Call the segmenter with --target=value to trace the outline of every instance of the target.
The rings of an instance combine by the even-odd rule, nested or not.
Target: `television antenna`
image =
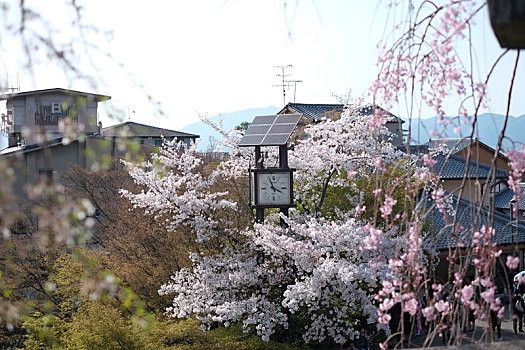
[[[132,107],[115,107],[115,110],[126,112],[123,114],[127,114],[127,120],[131,120],[131,116],[136,113],[134,108]],[[119,112],[119,114],[121,113],[123,112]]]
[[[277,68],[281,70],[281,73],[276,75],[277,77],[281,77],[282,81],[282,83],[277,85],[273,85],[273,87],[282,87],[283,95],[283,104],[285,107],[286,103],[286,88],[288,87],[285,77],[289,76],[291,74],[285,74],[285,69],[294,67],[292,66],[294,65],[287,65],[283,66],[274,66],[274,68]]]
[[[295,104],[296,100],[296,92],[297,84],[304,82],[301,80],[287,80],[286,83],[288,84],[288,88],[289,86],[290,88],[293,83],[294,91],[294,97],[293,101]]]
[[[125,107],[127,108],[122,108],[126,110],[127,110],[128,118],[128,120],[131,120],[131,116],[130,113],[135,114],[135,112],[134,108],[130,107]]]
[[[4,87],[5,91],[12,93],[21,91],[20,90],[20,82],[19,73],[16,74],[16,86],[9,86],[9,75],[10,74],[6,73],[5,78],[5,83]]]

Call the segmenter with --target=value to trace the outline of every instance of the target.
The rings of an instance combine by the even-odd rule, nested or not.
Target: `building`
[[[458,156],[466,159],[470,155],[470,159],[479,163],[491,166],[495,157],[495,164],[496,168],[508,171],[510,170],[508,158],[502,153],[498,152],[496,157],[496,150],[482,142],[477,138],[472,138],[466,137],[464,138],[430,139],[426,145],[430,148],[442,148],[452,155]]]
[[[191,143],[195,143],[199,135],[187,133],[161,128],[151,126],[134,122],[128,121],[110,127],[102,128],[100,135],[105,138],[115,140],[118,138],[125,138],[129,141],[144,146],[161,146],[164,140],[172,141],[174,139],[178,142],[184,142],[188,147]]]
[[[33,144],[62,137],[61,124],[68,122],[70,128],[88,135],[98,133],[98,102],[110,100],[110,96],[57,88],[13,93],[0,96],[0,100],[6,100],[6,114],[2,116],[3,129],[8,133],[8,147]]]
[[[298,128],[300,131],[307,123],[316,123],[320,121],[324,118],[333,119],[338,119],[345,107],[343,104],[315,104],[293,103],[289,103],[276,114],[303,114],[305,120],[299,121]],[[386,126],[392,136],[391,142],[397,147],[401,147],[403,144],[403,133],[402,124],[405,122],[400,118],[376,105],[376,109],[385,114],[386,120]],[[360,113],[364,115],[371,115],[374,113],[374,109],[372,105],[368,105],[360,109]]]
[[[432,156],[436,163],[433,168],[445,191],[452,195],[449,204],[450,216],[445,215],[432,205],[432,200],[428,199],[429,212],[427,218],[431,231],[437,234],[435,243],[441,257],[436,273],[438,278],[446,280],[450,265],[447,259],[450,249],[456,250],[460,260],[454,262],[455,272],[464,263],[469,263],[466,279],[473,278],[472,255],[466,254],[467,248],[471,247],[473,234],[484,226],[494,228],[493,242],[502,252],[501,260],[505,261],[507,255],[518,255],[520,260],[519,269],[525,268],[525,227],[522,223],[525,216],[524,195],[518,211],[519,221],[511,212],[512,200],[514,193],[507,185],[509,167],[507,157],[479,140],[466,138],[464,139],[433,139],[418,149],[424,153],[437,149],[443,149],[445,152]],[[498,264],[496,274],[500,280],[496,282],[503,286],[503,280],[508,272]]]
[[[515,204],[513,200],[515,194],[513,190],[505,186],[496,194],[494,204],[496,210],[504,214],[509,218],[511,214],[511,210]],[[521,190],[519,203],[519,207],[517,208],[517,212],[519,216],[518,220],[525,223],[525,184],[521,182],[520,186]],[[515,216],[513,212],[513,217],[515,220]]]
[[[463,277],[469,280],[473,279],[475,275],[473,264],[473,259],[477,258],[468,248],[472,246],[474,233],[482,230],[484,226],[493,228],[492,243],[502,250],[501,258],[504,263],[508,255],[517,255],[519,259],[519,270],[523,269],[525,265],[525,224],[511,222],[509,215],[500,212],[453,196],[448,204],[449,214],[443,215],[430,198],[427,198],[428,215],[427,215],[428,229],[436,234],[431,241],[440,253],[440,259],[435,272],[437,280],[447,281],[450,266],[449,255],[450,248],[455,251],[454,271],[458,272],[459,267],[463,267]],[[508,272],[501,264],[496,264],[496,284],[505,286],[505,277]]]
[[[490,201],[497,193],[503,189],[502,185],[508,177],[508,173],[505,170],[496,168],[493,170],[491,166],[472,160],[469,161],[465,158],[451,154],[436,154],[433,158],[436,163],[432,169],[438,176],[445,191],[473,203],[479,203],[485,206],[489,205]]]
[[[98,120],[98,102],[110,100],[109,96],[62,89],[47,89],[3,95],[0,99],[6,100],[7,113],[2,117],[3,128],[8,134],[9,143],[7,148],[0,150],[0,158],[7,160],[15,172],[14,193],[21,198],[25,198],[25,188],[27,184],[33,184],[40,180],[51,181],[60,179],[60,174],[66,172],[71,165],[77,165],[84,169],[98,170],[116,157],[123,157],[137,151],[142,146],[148,153],[153,150],[147,146],[157,147],[162,144],[162,137],[168,140],[176,139],[185,143],[195,142],[199,135],[179,132],[131,122],[122,123],[101,130]],[[63,135],[62,123],[68,124],[67,128],[72,134]]]
[[[6,148],[0,152],[0,158],[7,160],[13,169],[15,174],[13,186],[13,191],[16,196],[21,198],[25,198],[25,187],[29,184],[35,184],[39,181],[46,181],[48,182],[60,179],[60,174],[66,172],[71,165],[76,165],[86,169],[99,169],[100,165],[110,160],[109,154],[110,144],[105,140],[95,135],[91,135],[83,139],[77,139],[65,142],[64,138],[60,137],[55,139],[43,142]]]

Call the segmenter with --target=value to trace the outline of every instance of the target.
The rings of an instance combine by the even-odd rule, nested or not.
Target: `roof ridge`
[[[463,138],[430,138],[431,142],[432,140],[439,141],[444,141],[461,140],[476,139],[478,138],[465,137]]]
[[[303,103],[289,102],[288,105],[295,105],[312,106],[344,106],[344,104],[322,103]]]
[[[65,93],[80,95],[89,95],[97,97],[102,101],[105,101],[111,99],[111,96],[98,93],[86,92],[78,90],[63,88],[46,88],[48,89],[43,89],[23,91],[16,92],[12,93],[2,94],[0,96],[0,100],[5,100],[19,96],[38,94],[49,92],[58,91]]]
[[[472,159],[469,160],[469,162],[473,162],[477,165],[483,167],[484,169],[491,170],[492,168],[493,167]],[[465,163],[467,163],[467,159],[453,154],[452,154],[449,156],[464,160]],[[496,171],[501,171],[506,173],[508,172],[504,169],[499,168],[495,167]]]
[[[129,120],[110,126],[101,128],[104,133],[110,131],[127,126],[131,128],[134,126],[135,127],[140,127],[159,130],[159,131],[163,131],[171,133],[175,133],[181,135],[192,137],[194,136],[199,137],[199,135],[167,128],[151,125],[141,123],[134,121]]]

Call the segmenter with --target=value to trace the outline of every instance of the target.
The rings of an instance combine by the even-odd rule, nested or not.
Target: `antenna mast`
[[[294,87],[294,100],[293,98],[294,104],[296,101],[296,93],[297,83],[301,83],[304,81],[300,80],[289,80],[285,82],[289,85],[287,86],[290,87],[292,83]]]
[[[16,78],[16,86],[9,86],[9,75],[10,74],[6,73],[5,82],[5,88],[4,86],[5,91],[9,91],[12,93],[21,91],[20,90],[20,82],[19,73],[17,73]]]
[[[134,114],[135,114],[135,111],[133,107],[125,107],[120,109],[128,111],[127,112],[128,120],[131,120],[131,113]]]
[[[272,85],[275,87],[282,87],[283,91],[283,104],[285,107],[286,103],[286,98],[285,100],[286,92],[286,87],[288,86],[285,80],[285,77],[291,75],[289,74],[285,74],[285,69],[294,67],[292,66],[294,65],[288,65],[284,66],[274,66],[274,68],[277,68],[281,70],[281,73],[276,75],[277,77],[281,77],[282,81],[282,83],[278,85]]]

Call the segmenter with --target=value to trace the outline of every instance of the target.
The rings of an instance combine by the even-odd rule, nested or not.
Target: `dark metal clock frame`
[[[250,173],[254,176],[250,175],[250,189],[255,192],[252,197],[252,193],[250,193],[250,199],[254,198],[254,202],[252,203],[252,208],[255,208],[256,214],[256,222],[264,222],[264,210],[268,208],[279,208],[281,213],[288,217],[288,208],[296,206],[293,202],[293,173],[294,169],[288,167],[288,155],[287,153],[288,149],[286,144],[279,146],[279,168],[264,168],[263,157],[260,146],[255,146],[255,152],[256,168],[250,169]],[[266,173],[274,173],[277,172],[290,173],[290,199],[289,203],[280,205],[273,204],[269,205],[263,205],[259,204],[258,191],[257,192],[258,182],[258,175]]]
[[[250,175],[250,204],[252,208],[288,208],[296,206],[293,202],[293,172],[296,169],[288,168],[264,168],[260,169],[255,168],[249,169]],[[260,204],[259,191],[259,177],[264,174],[273,174],[276,173],[287,173],[289,177],[288,191],[289,193],[289,199],[288,203],[277,204]]]

